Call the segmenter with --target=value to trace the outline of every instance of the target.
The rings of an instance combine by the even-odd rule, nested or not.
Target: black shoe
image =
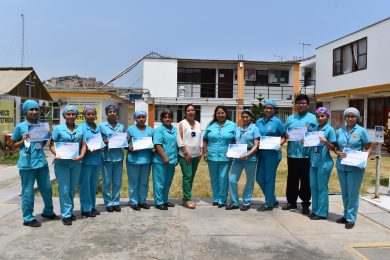
[[[355,223],[351,221],[347,221],[346,225],[345,223],[345,228],[348,229],[352,229],[354,227]]]
[[[135,205],[131,205],[131,208],[136,211],[140,211],[140,206],[137,204],[133,204]]]
[[[225,204],[218,204],[218,208],[222,208],[226,206]]]
[[[319,215],[315,215],[309,218],[312,220],[323,220],[328,219],[326,217],[318,216]]]
[[[175,204],[168,202],[163,204],[167,207],[175,207]]]
[[[273,204],[273,208],[278,208],[279,206],[279,201],[276,200]]]
[[[93,212],[96,216],[99,215],[100,215],[100,211],[98,211],[98,210],[94,208],[90,211]]]
[[[257,209],[257,211],[261,212],[264,211],[272,211],[273,209],[273,207],[269,206],[267,206],[263,205],[263,206]]]
[[[307,216],[310,218],[314,217],[315,216],[317,215],[315,213],[311,213]]]
[[[309,207],[303,207],[302,210],[302,214],[305,215],[309,215],[310,214],[310,210]]]
[[[96,217],[96,216],[92,211],[90,212],[82,212],[81,215],[87,218],[90,217]]]
[[[113,206],[107,206],[106,209],[107,212],[113,212],[114,210]]]
[[[71,220],[74,221],[78,220],[77,219],[75,215],[73,213],[71,216]]]
[[[282,210],[286,210],[297,209],[297,205],[295,203],[295,205],[288,203],[286,205],[282,207]]]
[[[139,207],[145,209],[150,209],[150,205],[146,204],[147,203],[145,203],[139,204]]]
[[[121,212],[121,209],[119,205],[114,205],[113,208],[113,210],[117,212]]]
[[[213,202],[212,206],[213,205],[214,206],[218,206],[218,202]]]
[[[164,204],[160,205],[156,205],[156,208],[160,210],[168,210],[168,207]]]
[[[24,226],[35,227],[39,227],[41,226],[41,222],[37,221],[39,220],[34,219],[28,222],[24,222],[23,224]]]
[[[46,219],[51,220],[58,220],[61,218],[55,214],[51,215],[46,215],[42,213],[41,216]]]
[[[346,224],[348,221],[344,218],[346,217],[342,217],[338,219],[337,218],[336,223],[342,224]]]
[[[62,219],[63,225],[69,225],[67,226],[72,225],[72,218],[71,217],[67,217],[69,218]]]
[[[240,206],[231,204],[226,206],[225,205],[225,210],[230,210],[239,209],[239,207]]]
[[[246,211],[250,209],[250,205],[243,205],[240,207],[240,211]]]

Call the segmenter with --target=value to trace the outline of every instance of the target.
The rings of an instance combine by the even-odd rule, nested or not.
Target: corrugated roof
[[[22,81],[33,71],[32,68],[26,68],[23,70],[13,70],[13,68],[9,68],[8,70],[5,68],[0,68],[0,94],[5,94],[9,92],[13,89]]]

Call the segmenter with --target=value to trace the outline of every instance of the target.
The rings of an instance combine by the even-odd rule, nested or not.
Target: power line
[[[312,45],[304,42],[300,43],[297,44],[303,45],[302,46],[302,59],[304,59],[304,50],[305,46],[310,46]]]

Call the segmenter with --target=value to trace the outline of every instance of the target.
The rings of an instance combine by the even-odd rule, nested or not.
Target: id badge
[[[36,142],[35,145],[35,149],[37,150],[42,148],[42,146],[41,142]]]

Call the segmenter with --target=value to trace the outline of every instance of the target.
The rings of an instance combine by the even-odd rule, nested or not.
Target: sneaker
[[[94,208],[90,211],[92,212],[96,215],[100,215],[100,211],[98,211],[98,210]]]
[[[139,207],[145,209],[150,209],[150,205],[146,204],[147,203],[145,203],[139,204]]]
[[[351,221],[347,221],[347,223],[345,223],[345,229],[352,229],[354,227],[355,223]]]
[[[63,225],[69,225],[67,226],[72,225],[72,219],[73,218],[70,217],[62,219]]]
[[[273,209],[274,208],[270,206],[266,206],[264,205],[262,206],[256,210],[260,212],[267,211],[272,211]]]
[[[113,206],[107,206],[106,209],[107,212],[113,212],[114,210]]]
[[[35,227],[39,227],[41,226],[41,222],[37,221],[39,220],[34,219],[28,222],[24,222],[23,224],[24,226]]]
[[[131,208],[136,211],[140,211],[141,208],[140,207],[138,204],[133,204],[135,205],[131,205]]]
[[[240,211],[246,211],[250,209],[250,205],[243,205],[240,207]]]
[[[121,212],[121,209],[119,205],[114,205],[113,208],[113,210],[117,212]]]
[[[302,210],[302,214],[305,215],[309,215],[310,214],[310,210],[309,207],[303,207]]]
[[[231,204],[226,206],[225,205],[225,210],[230,210],[239,209],[239,207],[240,206]]]
[[[348,221],[344,218],[346,217],[342,217],[338,219],[337,218],[336,223],[342,224],[346,224]]]
[[[295,205],[288,203],[286,205],[282,207],[282,210],[286,210],[297,209],[297,205],[295,203]]]
[[[42,213],[41,216],[46,219],[51,220],[59,220],[60,218],[59,216],[55,214],[51,215],[46,215]]]

